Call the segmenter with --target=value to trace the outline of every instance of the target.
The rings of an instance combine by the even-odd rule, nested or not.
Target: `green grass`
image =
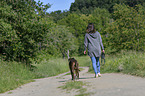
[[[66,82],[63,86],[57,87],[59,88],[67,90],[67,92],[71,92],[69,91],[74,90],[77,92],[79,92],[79,94],[75,96],[88,96],[93,93],[86,93],[87,89],[88,85],[89,86],[86,82],[78,81],[68,81],[70,82]]]
[[[25,67],[24,64],[16,62],[10,62],[2,61],[0,58],[0,93],[6,92],[6,91],[14,89],[26,83],[31,82],[35,79],[40,78],[53,76],[69,71],[69,68],[67,58],[66,60],[58,58],[56,60],[55,58],[50,60],[51,59],[44,59],[38,62],[40,63],[37,64],[33,63],[33,65],[37,67],[32,71],[29,70],[29,68]],[[138,76],[145,77],[145,53],[138,52],[134,52],[128,51],[130,52],[123,51],[122,52],[115,55],[111,55],[107,56],[106,54],[106,64],[103,66],[101,66],[101,73],[117,72],[121,72],[127,74],[135,75]],[[93,72],[91,61],[89,57],[90,56],[83,56],[81,57],[74,57],[78,62],[80,67],[84,66],[88,66],[90,67],[89,71],[92,72]],[[84,95],[85,96],[85,92]],[[79,95],[81,96],[81,94]]]
[[[37,69],[35,69],[35,73],[37,74],[37,77],[42,77],[40,78],[44,77],[48,77],[57,75],[61,73],[63,73],[69,71],[68,61],[67,60],[58,58],[58,59],[45,60],[39,63],[40,64],[35,64],[33,65],[37,67]]]
[[[0,93],[2,93],[16,88],[26,83],[28,83],[34,81],[33,79],[41,78],[46,77],[54,76],[55,75],[69,71],[68,65],[68,61],[63,59],[58,59],[44,60],[38,64],[33,64],[33,65],[38,68],[36,68],[32,71],[28,70],[30,69],[24,66],[25,64],[20,63],[16,62],[10,62],[2,61],[0,58],[0,74],[1,72],[0,77]]]
[[[23,64],[14,62],[5,62],[1,60],[0,61],[0,93],[10,90],[14,89],[21,85],[26,83],[34,81],[33,80],[31,80],[35,78],[35,74],[27,69],[27,68],[24,67]]]
[[[15,62],[9,62],[3,61],[0,59],[0,89],[0,93],[2,93],[16,88],[26,83],[34,81],[33,79],[48,77],[53,76],[66,72],[70,71],[69,70],[68,60],[67,59],[57,58],[58,59],[54,58],[51,59],[45,58],[43,60],[41,56],[41,61],[38,62],[40,63],[33,63],[32,65],[36,67],[33,71],[30,71],[29,68],[28,68],[23,65],[26,65],[21,63]],[[81,67],[82,66],[86,66],[83,64],[90,65],[85,62],[88,57],[87,56],[83,57],[76,57]],[[84,57],[84,62],[83,60]]]
[[[81,81],[69,81],[71,82],[66,82],[66,84],[62,86],[58,87],[64,89],[66,89],[68,91],[72,90],[73,89],[81,89],[83,85],[84,87],[86,84]]]
[[[79,66],[83,67],[87,66],[91,66],[91,60],[89,56],[83,56],[79,57],[73,57],[78,61],[79,65]]]
[[[101,66],[101,73],[119,72],[121,72],[126,74],[137,75],[135,76],[145,77],[145,53],[139,52],[135,52],[131,51],[127,52],[126,51],[122,51],[122,52],[115,55],[111,55],[104,57],[106,58],[106,62],[104,66]],[[89,70],[91,72],[93,72],[92,65]]]
[[[77,95],[74,96],[90,96],[95,93],[91,92],[87,92],[89,93],[81,93]]]

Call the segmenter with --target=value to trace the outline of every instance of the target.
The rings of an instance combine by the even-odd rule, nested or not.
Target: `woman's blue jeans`
[[[100,66],[99,57],[91,57],[92,64],[95,74],[101,73],[100,72]]]

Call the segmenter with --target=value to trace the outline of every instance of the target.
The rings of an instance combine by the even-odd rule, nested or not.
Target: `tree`
[[[78,47],[77,46],[75,43],[75,39],[76,39],[68,29],[66,26],[60,25],[56,25],[52,27],[51,27],[48,32],[45,39],[44,40],[45,43],[44,43],[48,50],[47,51],[48,53],[56,56],[57,55],[63,56],[64,59],[66,56],[67,50],[70,50],[70,52],[76,51]]]
[[[47,13],[48,16],[52,18],[55,23],[57,23],[57,21],[62,19],[69,15],[71,13],[68,11],[63,11],[60,10],[52,12],[49,14]]]
[[[38,43],[43,40],[44,35],[47,34],[45,30],[49,29],[49,24],[50,26],[52,22],[49,22],[50,20],[47,21],[50,23],[44,23],[42,19],[45,18],[44,15],[42,15],[43,12],[45,14],[44,8],[45,10],[50,7],[48,6],[41,6],[43,7],[37,6],[37,3],[33,0],[6,0],[4,1],[0,1],[0,7],[1,17],[0,24],[1,22],[0,29],[1,27],[0,34],[1,32],[0,36],[2,37],[0,40],[0,49],[2,49],[1,55],[2,54],[6,56],[5,59],[10,60],[22,61],[23,62],[29,63],[29,58],[34,58],[36,55],[37,50],[38,52]],[[39,12],[35,10],[38,9],[42,9],[41,11],[39,10],[39,11],[41,14],[36,14]],[[45,22],[47,22],[46,19]],[[46,24],[48,25],[45,25]]]
[[[130,50],[134,50],[138,51],[140,50],[144,50],[145,39],[143,39],[145,35],[144,31],[145,27],[144,11],[142,6],[141,5],[137,5],[136,7],[138,10],[138,11],[135,9],[131,7],[127,6],[123,4],[124,5],[116,5],[114,6],[114,10],[113,17],[115,21],[109,25],[111,26],[106,29],[106,30],[108,42],[108,46],[111,46],[112,51],[119,51],[125,49]]]
[[[63,25],[67,25],[66,26],[71,28],[69,29],[71,29],[74,36],[79,37],[83,34],[84,34],[84,30],[86,29],[87,22],[84,22],[82,18],[81,20],[81,16],[74,13],[67,16],[67,17],[62,19],[57,22],[57,24]]]
[[[107,9],[111,14],[113,11],[113,6],[116,4],[125,4],[130,6],[131,7],[136,7],[134,6],[139,4],[143,5],[145,1],[145,0],[75,0],[75,2],[71,4],[70,11],[70,12],[74,12],[78,11],[77,12],[79,11],[84,14],[91,14],[92,10],[94,10],[96,8],[102,8],[100,9],[104,8]]]
[[[102,33],[102,35],[105,34],[104,31],[104,29],[108,27],[111,16],[111,15],[108,10],[99,8],[97,8],[88,16],[89,20],[88,22],[90,23],[94,23],[96,30]]]
[[[67,17],[62,19],[57,22],[57,24],[62,25],[67,25],[65,26],[69,27],[70,32],[76,37],[76,40],[74,41],[79,42],[75,44],[78,44],[79,48],[79,53],[77,54],[81,54],[84,52],[82,52],[84,49],[83,43],[84,39],[84,34],[85,36],[86,29],[88,22],[87,16],[83,15],[79,15],[75,13],[73,13],[67,16]]]

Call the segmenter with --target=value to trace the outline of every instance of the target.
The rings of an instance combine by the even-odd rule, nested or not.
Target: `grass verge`
[[[0,77],[0,93],[2,93],[6,91],[14,89],[18,87],[23,84],[30,82],[32,82],[35,77],[35,74],[27,69],[27,67],[26,69],[24,65],[23,67],[23,64],[15,62],[8,62],[0,61],[0,74],[1,72]]]
[[[74,58],[78,61],[79,65],[79,66],[83,67],[92,65],[91,64],[91,60],[89,56],[82,56],[80,57],[76,57]]]
[[[25,67],[24,64],[16,62],[10,62],[2,61],[0,58],[0,93],[6,92],[6,91],[14,89],[26,83],[34,81],[33,79],[41,78],[46,77],[54,76],[59,74],[62,73],[69,71],[68,61],[67,60],[56,58],[58,59],[50,59],[52,60],[47,59],[47,61],[45,58],[38,63],[40,64],[32,64],[37,68],[32,71],[29,70],[29,68]],[[122,72],[126,74],[129,74],[138,76],[145,77],[145,53],[137,52],[139,53],[135,52],[129,51],[131,52],[122,51],[122,52],[113,56],[112,55],[106,56],[106,64],[103,66],[101,66],[101,73],[118,72]],[[83,56],[81,57],[76,57],[74,58],[78,60],[79,66],[90,66],[89,72],[93,72],[91,61],[89,57],[90,56]],[[84,95],[85,96],[85,92]]]
[[[6,92],[7,91],[12,90],[24,84],[34,81],[33,79],[41,78],[46,77],[54,76],[55,75],[69,71],[68,67],[68,63],[67,60],[61,59],[53,59],[49,60],[44,60],[38,64],[35,64],[33,65],[37,67],[32,71],[28,70],[30,69],[24,66],[25,64],[20,63],[16,62],[8,62],[0,60],[0,74],[1,72],[0,77],[0,93]]]
[[[130,52],[123,51],[122,52],[112,56],[113,55],[106,56],[106,62],[104,66],[101,66],[101,73],[119,72],[121,72],[126,74],[137,75],[135,76],[145,77],[145,53],[140,52],[128,51]],[[92,66],[90,66],[89,72],[93,72]]]
[[[34,81],[33,79],[48,77],[53,76],[69,71],[68,60],[66,59],[56,58],[50,59],[46,58],[48,59],[42,58],[44,59],[38,62],[40,63],[35,64],[34,62],[33,64],[36,68],[35,67],[33,71],[28,70],[30,69],[24,66],[25,64],[20,63],[16,62],[9,62],[3,61],[0,59],[0,89],[0,93],[6,92],[7,91],[12,90],[26,83],[28,83]],[[90,64],[86,63],[87,56],[83,56],[85,57],[76,57],[81,67],[82,66],[88,65]],[[85,58],[84,59],[84,60],[81,59]]]
[[[94,93],[89,92],[91,93],[86,93],[87,89],[88,85],[89,86],[86,82],[78,81],[68,81],[70,82],[66,82],[65,85],[58,87],[59,88],[67,90],[68,94],[71,90],[76,90],[74,91],[80,93],[77,95],[74,96],[91,96],[89,95]]]
[[[35,73],[37,76],[37,78],[41,78],[46,77],[54,76],[59,74],[62,73],[69,71],[68,61],[64,59],[56,58],[58,59],[44,60],[38,64],[34,64],[35,67],[36,65],[37,69],[35,69]]]

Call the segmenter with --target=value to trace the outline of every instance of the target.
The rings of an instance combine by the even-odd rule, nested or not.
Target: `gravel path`
[[[89,93],[93,93],[95,94],[90,94],[90,96],[145,96],[145,78],[138,77],[134,76],[127,75],[115,73],[110,73],[102,74],[102,77],[97,78],[93,78],[94,76],[94,74],[87,73],[88,69],[88,67],[83,67],[84,70],[80,72],[80,77],[79,81],[88,82],[90,83],[87,83],[91,86],[88,86],[87,91]],[[12,90],[2,94],[0,94],[0,96],[74,96],[78,94],[78,92],[73,90],[74,91],[69,92],[69,93],[57,87],[64,85],[65,82],[70,81],[71,81],[71,76],[69,75],[64,75],[68,73],[64,73],[57,76],[40,79],[36,79],[35,82],[32,82],[24,85],[14,90]]]

